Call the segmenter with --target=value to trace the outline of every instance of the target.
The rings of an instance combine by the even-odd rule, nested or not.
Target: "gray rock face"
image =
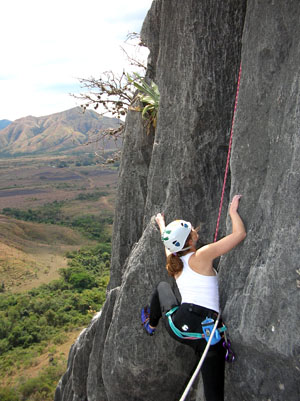
[[[240,360],[228,370],[227,391],[230,395],[228,399],[259,400],[284,400],[295,401],[300,399],[300,349],[299,306],[300,284],[299,257],[300,219],[299,205],[300,185],[300,120],[299,98],[300,94],[299,68],[300,62],[299,42],[300,32],[299,26],[300,2],[293,1],[286,3],[262,2],[248,3],[243,39],[242,62],[242,76],[231,164],[231,193],[241,192],[244,196],[241,211],[247,223],[248,236],[242,247],[223,258],[220,279],[224,312]]]
[[[189,0],[155,0],[144,23],[142,35],[150,51],[148,74],[159,86],[161,98],[156,135],[148,136],[138,113],[130,112],[127,119],[114,230],[111,280],[106,302],[101,315],[93,321],[71,349],[68,368],[57,389],[55,401],[174,401],[179,399],[197,362],[191,350],[171,339],[161,323],[154,337],[147,337],[140,327],[140,308],[147,303],[154,286],[161,280],[169,280],[164,269],[164,253],[153,215],[162,210],[168,222],[176,218],[188,219],[195,225],[201,224],[201,240],[206,243],[213,240],[223,180],[239,65],[242,61],[242,77],[234,133],[229,182],[227,186],[219,236],[226,233],[226,211],[229,198],[235,193],[243,193],[240,210],[248,231],[247,239],[227,255],[221,258],[220,267],[221,306],[238,359],[226,369],[226,401],[298,401],[300,392],[299,375],[299,313],[300,269],[298,259],[300,231],[299,217],[300,179],[300,138],[299,134],[300,104],[299,66],[300,4],[294,0],[285,3],[270,1],[259,2],[231,0],[217,2]],[[195,383],[188,400],[202,401],[201,383]]]
[[[119,179],[118,196],[116,202],[116,211],[114,220],[113,243],[111,266],[111,278],[109,288],[113,288],[121,284],[123,274],[126,260],[134,244],[138,241],[142,234],[143,228],[144,207],[147,195],[147,180],[153,142],[153,135],[147,135],[147,131],[144,125],[139,112],[129,112],[126,121],[123,149],[123,155],[120,168]]]

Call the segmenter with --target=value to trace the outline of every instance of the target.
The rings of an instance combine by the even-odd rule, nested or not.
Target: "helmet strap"
[[[189,249],[193,247],[191,246],[184,248],[181,250],[179,251],[181,252]]]

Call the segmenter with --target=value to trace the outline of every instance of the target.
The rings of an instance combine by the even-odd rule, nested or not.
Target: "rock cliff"
[[[142,36],[150,51],[148,74],[159,86],[161,97],[157,128],[154,134],[148,136],[138,113],[130,112],[127,118],[114,227],[111,281],[106,302],[101,314],[94,319],[71,349],[67,371],[58,385],[55,401],[174,401],[179,399],[197,362],[190,350],[169,338],[161,324],[154,337],[147,337],[141,329],[139,319],[140,308],[148,302],[153,286],[163,279],[169,280],[164,270],[164,255],[159,233],[152,216],[159,211],[164,211],[167,222],[179,217],[200,225],[202,242],[212,242],[214,234],[226,160],[238,70],[241,62],[242,74],[235,126],[229,179],[219,235],[223,236],[230,227],[226,214],[229,197],[236,193],[243,193],[240,211],[247,227],[248,234],[245,242],[221,259],[219,266],[221,304],[238,359],[226,368],[226,401],[298,401],[300,392],[299,375],[300,367],[299,326],[298,321],[299,311],[300,273],[298,258],[300,231],[299,217],[300,179],[300,86],[299,82],[300,48],[300,4],[295,0],[286,2],[225,0],[216,2],[192,0],[154,0],[143,26]],[[193,388],[188,400],[203,400],[200,381]]]

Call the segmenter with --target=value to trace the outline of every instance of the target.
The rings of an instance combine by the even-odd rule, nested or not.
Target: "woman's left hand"
[[[155,220],[161,230],[165,228],[165,224],[164,215],[165,214],[159,213],[155,216]]]

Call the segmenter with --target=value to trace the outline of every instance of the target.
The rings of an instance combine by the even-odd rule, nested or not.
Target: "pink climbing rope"
[[[234,125],[236,111],[237,107],[239,90],[240,85],[241,73],[241,63],[240,65],[238,77],[237,87],[235,99],[235,103],[234,108],[230,135],[229,146],[228,150],[227,159],[224,177],[223,185],[220,204],[219,208],[219,212],[217,222],[215,234],[214,239],[215,243],[217,239],[219,226],[220,222],[223,203],[224,197],[227,178],[229,166],[231,150]]]

